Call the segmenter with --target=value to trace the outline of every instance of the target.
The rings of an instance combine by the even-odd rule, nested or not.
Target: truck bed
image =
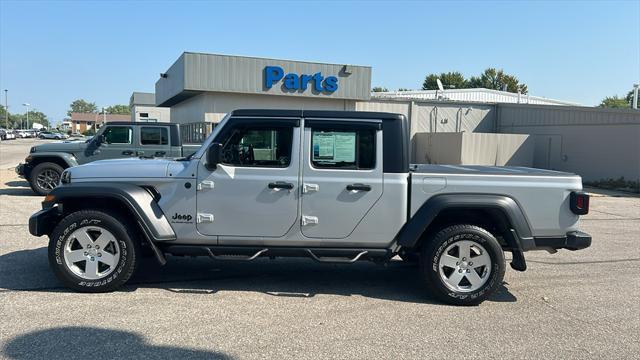
[[[413,165],[410,179],[411,193],[411,217],[428,200],[435,196],[445,194],[492,194],[510,197],[522,208],[535,236],[561,236],[570,231],[577,230],[579,217],[571,212],[569,208],[569,197],[571,192],[581,190],[582,185],[580,176],[570,173],[523,167],[514,167],[451,165]]]
[[[526,167],[508,166],[503,167],[499,166],[458,165],[443,165],[421,164],[412,164],[411,169],[417,173],[468,175],[510,175],[533,176],[561,177],[576,176],[571,173],[542,169],[532,168]]]

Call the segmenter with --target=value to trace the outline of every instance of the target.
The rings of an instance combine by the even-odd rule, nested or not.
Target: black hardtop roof
[[[299,110],[277,109],[239,109],[231,112],[231,116],[281,117],[294,117],[317,118],[326,118],[335,119],[339,118],[352,119],[371,119],[394,120],[404,120],[404,115],[395,113],[377,112],[355,111],[318,110]]]
[[[175,126],[179,125],[175,123],[155,122],[141,122],[121,121],[109,121],[105,123],[102,125],[138,125],[143,126],[141,125],[150,126]]]

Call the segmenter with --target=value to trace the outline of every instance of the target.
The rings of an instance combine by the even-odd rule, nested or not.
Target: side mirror
[[[208,170],[216,170],[217,166],[221,161],[222,155],[222,144],[214,142],[210,146],[207,150],[206,165]]]
[[[95,137],[95,142],[97,146],[99,146],[104,143],[105,143],[106,140],[104,135],[100,135]]]

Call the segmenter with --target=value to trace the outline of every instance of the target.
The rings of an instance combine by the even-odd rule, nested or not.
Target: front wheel
[[[42,196],[46,195],[58,185],[61,175],[64,170],[62,167],[54,163],[45,162],[35,166],[30,175],[30,185],[33,191]]]
[[[423,247],[420,262],[421,275],[434,296],[444,302],[456,305],[477,305],[487,299],[501,284],[505,274],[505,263],[504,254],[499,243],[491,233],[477,226],[471,225],[454,225],[441,230]]]
[[[71,214],[64,218],[56,227],[51,235],[48,250],[50,266],[57,277],[68,287],[81,292],[104,292],[113,291],[127,282],[135,270],[140,257],[140,247],[133,229],[125,222],[100,211],[92,210],[83,210]]]

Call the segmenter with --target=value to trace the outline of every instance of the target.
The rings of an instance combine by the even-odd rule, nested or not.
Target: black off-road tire
[[[45,188],[39,184],[37,180],[39,175],[44,173],[46,171],[52,171],[57,173],[59,180],[61,175],[64,170],[60,165],[50,162],[43,162],[43,163],[36,165],[33,169],[30,174],[29,181],[30,186],[35,193],[39,195],[44,196],[48,194],[52,189]]]
[[[439,231],[433,238],[429,239],[422,248],[420,263],[420,273],[430,292],[437,299],[448,304],[468,306],[480,304],[490,296],[502,283],[506,267],[503,251],[500,244],[493,235],[484,229],[474,225],[464,225],[460,224],[447,227]],[[446,285],[438,264],[445,251],[450,245],[464,240],[473,242],[482,246],[490,258],[491,268],[485,283],[476,290],[469,292],[453,290]]]
[[[76,291],[96,293],[101,292],[109,292],[115,290],[127,282],[133,274],[139,262],[140,254],[140,243],[135,230],[130,223],[118,216],[113,216],[98,210],[83,210],[69,214],[57,225],[50,237],[48,252],[50,266],[57,277],[66,286]],[[74,231],[86,226],[103,228],[112,233],[119,245],[119,260],[113,271],[103,278],[92,280],[85,279],[73,273],[67,266],[63,257],[65,243]]]

